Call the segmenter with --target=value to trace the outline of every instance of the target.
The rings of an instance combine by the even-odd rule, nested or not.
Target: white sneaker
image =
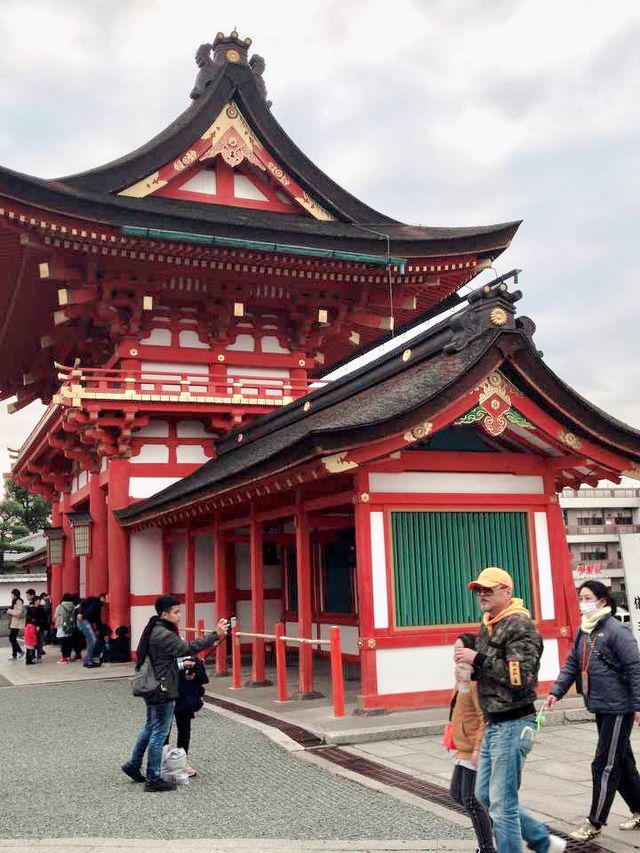
[[[560,837],[550,833],[549,838],[549,842],[548,853],[563,853],[563,852],[567,846],[567,841]]]

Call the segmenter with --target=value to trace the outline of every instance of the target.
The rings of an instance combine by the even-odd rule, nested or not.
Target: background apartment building
[[[626,605],[624,567],[620,543],[620,534],[640,532],[640,488],[617,486],[604,487],[606,483],[600,483],[598,488],[586,487],[577,490],[565,489],[560,495],[560,503],[563,511],[568,543],[571,555],[574,580],[577,586],[588,578],[598,579],[610,586],[621,604]]]

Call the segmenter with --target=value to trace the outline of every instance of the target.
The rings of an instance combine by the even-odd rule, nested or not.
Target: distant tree
[[[14,481],[8,480],[5,484],[5,498],[19,504],[22,521],[23,525],[27,528],[27,532],[34,533],[40,530],[49,523],[51,511],[51,504],[39,495],[30,494],[27,490],[16,485]]]
[[[36,532],[46,525],[50,516],[50,504],[41,497],[29,494],[26,490],[16,486],[14,482],[9,480],[5,485],[5,497],[0,503],[0,573],[6,571],[10,567],[6,564],[5,557],[6,552],[23,553],[34,551],[33,547],[20,544],[15,541],[31,533]]]

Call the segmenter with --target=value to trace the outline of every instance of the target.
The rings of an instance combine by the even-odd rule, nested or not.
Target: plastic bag
[[[187,755],[184,749],[165,745],[163,749],[161,767],[161,778],[166,781],[174,777],[178,781],[177,776],[185,771],[187,764]]]

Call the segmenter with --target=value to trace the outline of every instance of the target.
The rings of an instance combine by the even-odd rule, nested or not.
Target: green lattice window
[[[479,620],[479,611],[473,594],[466,589],[466,584],[486,566],[495,565],[505,568],[514,577],[515,595],[523,598],[529,608],[531,601],[530,558],[527,512],[420,511],[420,512],[391,512],[396,627],[471,623]]]

